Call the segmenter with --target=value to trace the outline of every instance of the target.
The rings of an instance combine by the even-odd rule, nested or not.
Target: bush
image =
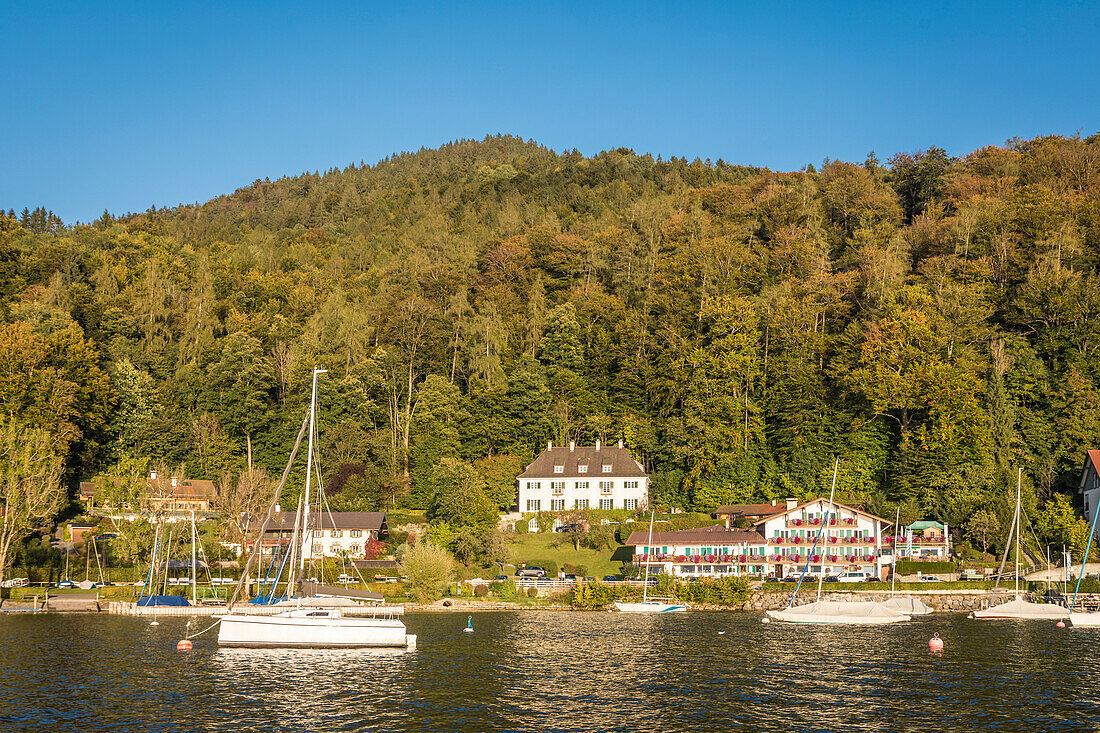
[[[475,597],[482,598],[488,596],[490,590],[488,586],[483,584],[480,584],[474,587],[474,593]]]
[[[573,574],[582,577],[586,577],[588,574],[587,566],[581,565],[576,565],[569,563],[564,563],[563,570],[566,574]]]
[[[532,598],[536,598],[538,595],[538,589],[533,587],[526,588],[526,593],[527,597]]]
[[[444,588],[449,585],[453,572],[453,558],[449,552],[427,542],[422,542],[412,546],[405,552],[399,567],[402,575],[409,578],[407,589],[409,594],[422,603],[429,603],[441,597]]]

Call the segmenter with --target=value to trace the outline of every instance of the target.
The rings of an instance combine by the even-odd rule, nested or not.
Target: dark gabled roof
[[[1085,483],[1090,467],[1095,474],[1100,476],[1100,450],[1088,450],[1087,452],[1081,479],[1079,486],[1080,491],[1084,489]]]
[[[310,523],[313,529],[372,530],[379,533],[385,525],[386,512],[312,512]],[[288,531],[293,530],[296,516],[296,512],[275,512],[268,526],[267,531]]]
[[[759,544],[765,542],[765,537],[754,531],[718,526],[658,532],[653,532],[651,543],[648,530],[632,532],[625,544],[634,546],[654,544],[667,544],[706,543],[721,545],[726,544]]]
[[[567,447],[551,447],[544,450],[526,469],[517,479],[527,479],[583,478],[597,480],[601,478],[644,478],[648,476],[639,462],[634,459],[626,448],[604,445],[598,449],[594,446],[576,446],[572,451]],[[602,466],[608,464],[612,467],[610,473],[604,473]],[[555,473],[554,468],[557,464],[563,466],[562,473]],[[582,465],[588,466],[587,472],[581,473],[577,468]]]
[[[715,515],[724,515],[722,514],[749,516],[765,516],[782,512],[786,510],[786,504],[779,505],[769,503],[765,504],[746,504],[726,505],[718,507],[715,511]]]

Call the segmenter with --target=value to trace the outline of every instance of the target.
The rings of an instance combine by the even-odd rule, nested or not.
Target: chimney
[[[281,505],[278,503],[276,503],[275,508],[275,512],[277,513],[281,512]]]
[[[730,515],[726,513],[725,518],[725,527],[726,529],[730,529],[731,524],[730,519]]]
[[[177,485],[177,478],[173,477],[170,481],[172,487],[175,488]]]
[[[794,509],[798,504],[798,498],[786,498],[786,506],[787,510]]]
[[[157,478],[157,472],[154,470],[150,472],[150,480],[156,480]]]
[[[575,448],[575,441],[570,440],[569,447],[570,452],[573,452]]]
[[[552,449],[552,441],[548,441],[547,446],[547,450],[548,450]]]
[[[597,438],[595,445],[595,450],[598,452],[600,449],[601,445],[601,441]]]
[[[777,500],[773,499],[772,498],[771,504],[773,507],[777,505]]]
[[[618,442],[618,448],[622,449],[624,446],[623,441],[621,438]]]

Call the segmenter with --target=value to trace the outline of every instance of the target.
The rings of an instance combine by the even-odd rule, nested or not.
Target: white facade
[[[518,496],[518,510],[523,513],[580,509],[644,509],[648,504],[648,477],[641,466],[621,444],[617,446],[603,446],[597,441],[596,446],[583,446],[555,447],[551,445],[517,478]]]
[[[344,554],[350,559],[364,558],[364,548],[374,535],[374,531],[367,529],[317,529],[312,531],[310,546],[307,550],[306,557],[318,558],[323,557],[338,557]]]
[[[769,574],[786,575],[810,561],[809,573],[835,575],[845,572],[866,572],[876,577],[884,577],[884,570],[893,564],[893,552],[883,540],[884,532],[892,523],[856,509],[834,503],[827,526],[823,526],[824,517],[829,510],[828,499],[820,498],[804,504],[788,501],[788,509],[762,520],[756,527],[767,540],[767,563],[773,569]]]
[[[1092,527],[1097,512],[1100,508],[1100,450],[1088,450],[1078,488],[1082,495],[1084,512],[1090,527]],[[1100,525],[1096,528],[1100,531]]]

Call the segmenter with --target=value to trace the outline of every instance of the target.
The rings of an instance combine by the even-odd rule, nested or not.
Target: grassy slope
[[[571,542],[559,534],[547,533],[536,534],[520,534],[509,537],[509,547],[512,561],[517,564],[525,563],[530,565],[551,560],[557,562],[559,569],[563,569],[566,563],[586,566],[588,575],[598,578],[619,572],[621,564],[618,560],[611,560],[614,550],[604,550],[598,551],[583,547],[576,551]]]

